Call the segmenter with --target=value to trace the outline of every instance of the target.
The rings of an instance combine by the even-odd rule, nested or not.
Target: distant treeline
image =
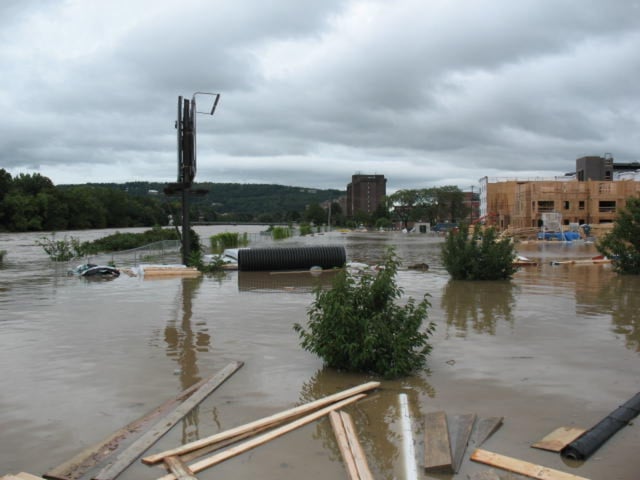
[[[73,185],[54,185],[50,179],[37,173],[31,174],[19,174],[13,178],[5,169],[0,169],[0,231],[53,231],[83,229],[161,226],[168,224],[170,216],[178,223],[181,210],[180,197],[169,197],[164,194],[165,183],[143,182],[112,183]],[[191,190],[201,192],[190,196],[190,216],[193,222],[240,222],[259,221],[265,223],[302,220],[310,208],[328,200],[336,199],[345,193],[338,190],[322,190],[278,185],[197,183]]]

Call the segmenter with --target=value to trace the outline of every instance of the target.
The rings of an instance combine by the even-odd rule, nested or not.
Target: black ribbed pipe
[[[267,271],[307,269],[316,266],[326,269],[345,266],[346,256],[345,248],[341,246],[311,246],[309,247],[253,248],[240,249],[238,253],[238,270],[243,271]]]
[[[634,397],[618,408],[578,438],[563,448],[560,453],[563,457],[578,460],[585,460],[596,451],[612,436],[619,430],[625,426],[640,413],[640,393],[637,393]]]

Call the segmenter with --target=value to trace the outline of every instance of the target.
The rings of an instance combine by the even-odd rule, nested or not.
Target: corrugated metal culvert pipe
[[[240,249],[238,253],[238,270],[243,271],[266,271],[310,269],[312,267],[320,267],[324,269],[328,269],[345,266],[346,256],[345,248],[341,246],[309,246],[311,247],[251,248]]]
[[[563,448],[560,453],[563,457],[578,460],[585,460],[620,429],[629,424],[640,412],[640,393],[637,394],[598,423],[578,438]]]

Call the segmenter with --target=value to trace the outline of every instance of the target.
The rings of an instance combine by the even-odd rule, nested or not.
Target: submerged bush
[[[450,231],[442,248],[442,260],[445,268],[452,278],[458,280],[497,280],[510,278],[518,268],[513,264],[516,256],[514,246],[508,238],[498,240],[495,228],[489,228],[481,232],[477,226],[470,237],[468,227],[464,226],[458,231]]]
[[[211,251],[214,253],[222,253],[225,249],[243,247],[249,244],[248,236],[246,232],[241,235],[236,232],[223,232],[210,237],[210,241]]]
[[[63,239],[57,239],[54,232],[50,237],[43,237],[34,243],[42,248],[52,261],[63,262],[82,257],[86,254],[86,247],[77,238],[64,236]]]
[[[395,279],[399,261],[393,250],[389,249],[385,258],[384,267],[376,272],[363,274],[357,277],[344,270],[337,274],[330,290],[323,290],[320,286],[315,289],[315,299],[308,311],[309,320],[306,328],[296,323],[294,328],[301,338],[301,347],[320,356],[329,367],[352,371],[372,373],[392,378],[407,375],[425,366],[426,358],[432,348],[428,341],[436,326],[432,321],[423,327],[423,321],[427,319],[427,311],[430,304],[426,294],[421,302],[417,303],[410,297],[403,307],[394,303],[402,297],[403,289],[397,286]]]
[[[275,240],[280,240],[285,239],[291,237],[291,228],[287,227],[276,226],[271,229],[272,238]]]

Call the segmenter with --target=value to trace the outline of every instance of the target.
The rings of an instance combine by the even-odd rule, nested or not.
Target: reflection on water
[[[515,303],[514,292],[517,288],[511,281],[490,281],[476,282],[451,280],[446,284],[442,297],[442,307],[446,315],[447,326],[454,326],[457,330],[457,335],[465,336],[470,326],[477,333],[495,334],[497,322],[504,320],[510,324],[514,322],[513,311]]]
[[[636,276],[624,276],[612,274],[610,270],[601,268],[590,268],[586,273],[581,281],[576,283],[576,314],[581,315],[611,315],[614,333],[623,337],[628,348],[640,353],[640,278]]]
[[[332,270],[334,271],[312,272],[308,271],[298,272],[289,272],[285,271],[279,272],[253,272],[239,271],[237,275],[238,279],[238,289],[242,292],[280,293],[284,292],[291,293],[307,293],[311,292],[318,286],[330,286],[336,273],[340,270]]]
[[[179,367],[175,370],[180,379],[181,390],[185,390],[202,379],[199,374],[198,359],[198,352],[207,352],[210,347],[211,340],[206,323],[201,322],[194,325],[192,321],[193,309],[193,302],[197,292],[203,282],[203,277],[180,279],[180,297],[176,303],[176,311],[172,312],[164,332],[164,336],[167,347],[167,356],[175,361]],[[182,439],[183,443],[189,442],[199,438],[198,423],[199,409],[197,406],[187,414],[182,422]]]

